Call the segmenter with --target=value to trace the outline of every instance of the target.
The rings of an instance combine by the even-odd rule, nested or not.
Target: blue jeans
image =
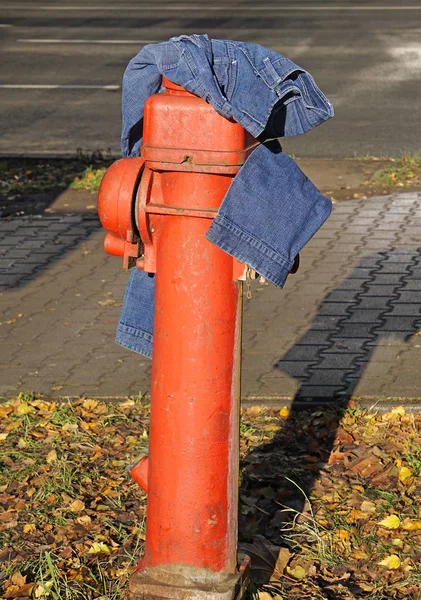
[[[321,194],[290,157],[282,152],[277,142],[268,142],[257,147],[235,177],[206,236],[208,240],[223,250],[251,267],[278,287],[283,287],[296,256],[329,216],[331,209],[331,202]],[[124,299],[116,339],[118,344],[151,358],[153,335],[154,277],[133,268]]]

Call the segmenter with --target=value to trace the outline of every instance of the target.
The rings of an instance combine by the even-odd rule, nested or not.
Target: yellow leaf
[[[31,533],[35,531],[36,529],[36,528],[35,524],[25,524],[23,528],[24,533]]]
[[[279,415],[284,419],[288,419],[288,418],[290,414],[290,409],[286,406],[285,406],[280,410]]]
[[[406,414],[405,408],[403,406],[400,406],[393,408],[391,411],[392,414],[396,414],[400,416],[402,416]]]
[[[390,515],[378,523],[379,525],[388,529],[395,529],[399,527],[400,525],[400,520],[398,516],[396,515]]]
[[[362,511],[366,513],[375,513],[376,511],[376,506],[371,502],[367,501],[363,501],[360,508],[361,510]]]
[[[50,591],[49,588],[51,588],[53,584],[52,580],[48,581],[43,581],[43,583],[38,585],[35,591],[35,596],[36,598],[40,598],[45,595],[48,596],[50,595]]]
[[[401,525],[404,530],[412,531],[419,530],[421,529],[421,520],[414,520],[414,521],[409,518],[405,518]]]
[[[22,420],[17,420],[19,421],[14,421],[10,423],[5,427],[5,431],[11,431],[18,428],[22,425]]]
[[[21,416],[35,412],[35,409],[31,406],[25,403],[20,403],[15,412],[16,415]]]
[[[20,587],[24,586],[26,582],[26,576],[21,575],[20,571],[13,574],[13,575],[11,578],[11,583]]]
[[[350,515],[352,521],[355,521],[362,518],[367,518],[367,515],[360,510],[355,508],[352,508]]]
[[[258,600],[273,600],[272,595],[267,592],[263,591],[259,591],[258,594]]]
[[[403,483],[405,483],[412,475],[412,474],[411,470],[407,467],[404,466],[400,468],[399,473],[399,480]]]
[[[304,578],[306,576],[306,572],[304,568],[302,566],[298,565],[293,568],[287,567],[286,569],[288,574],[295,579],[299,580]]]
[[[27,443],[24,438],[19,438],[17,446],[19,447],[17,448],[23,449],[27,447]]]
[[[338,529],[335,533],[336,533],[339,538],[339,539],[348,541],[350,538],[350,532],[346,530],[342,529]]]
[[[84,409],[91,412],[95,410],[99,404],[98,401],[90,399],[88,399],[84,401],[82,405]]]
[[[357,549],[353,552],[352,556],[357,560],[364,560],[368,558],[367,554],[364,552],[358,549]]]
[[[8,433],[0,433],[0,442],[1,442],[5,441],[8,435]]]
[[[264,425],[264,431],[267,432],[274,432],[279,431],[280,428],[279,425],[273,424],[267,424],[269,425]]]
[[[359,582],[358,585],[363,591],[370,592],[374,590],[374,586],[372,585],[370,585],[364,582]]]
[[[51,464],[57,460],[57,454],[55,450],[53,448],[48,454],[46,458],[46,462],[49,464]]]
[[[103,542],[93,542],[92,546],[91,547],[88,551],[88,553],[93,554],[109,554],[111,553],[111,549]]]
[[[258,600],[273,600],[272,595],[267,592],[263,591],[259,591],[258,594]]]
[[[362,493],[366,492],[365,491],[364,488],[360,485],[355,485],[351,487],[354,491],[358,491]]]
[[[77,517],[76,522],[82,525],[86,525],[90,523],[91,522],[91,518],[87,515],[83,515],[79,517]]]
[[[62,430],[66,432],[75,433],[77,433],[78,429],[78,424],[76,423],[66,423],[62,426]]]
[[[392,541],[392,545],[399,548],[403,548],[403,541],[399,538],[394,538]]]
[[[388,556],[384,559],[383,560],[378,562],[377,564],[381,566],[383,566],[389,569],[396,569],[400,567],[401,563],[400,558],[396,555],[393,554]]]
[[[74,500],[70,505],[70,510],[76,513],[78,513],[85,509],[85,505],[82,501],[78,500]]]

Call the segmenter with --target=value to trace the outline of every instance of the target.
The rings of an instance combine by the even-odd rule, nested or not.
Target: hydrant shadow
[[[242,459],[242,482],[240,490],[239,529],[240,546],[249,552],[256,548],[258,566],[256,583],[268,583],[278,553],[266,551],[264,561],[260,561],[263,542],[281,546],[289,545],[282,530],[308,507],[308,498],[323,471],[327,470],[329,456],[335,444],[341,443],[344,432],[340,426],[341,418],[356,390],[362,396],[360,389],[370,390],[370,377],[374,379],[371,389],[379,388],[382,378],[391,373],[399,374],[399,365],[396,358],[421,325],[421,306],[419,302],[419,291],[421,287],[421,248],[397,247],[366,256],[349,276],[325,297],[310,328],[287,353],[275,362],[272,369],[282,371],[300,381],[300,387],[292,402],[288,419],[279,415],[279,429],[271,440],[256,447]],[[366,387],[360,388],[363,375]]]

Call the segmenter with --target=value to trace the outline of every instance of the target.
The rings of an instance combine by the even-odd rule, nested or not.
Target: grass
[[[49,159],[13,158],[0,160],[0,194],[9,198],[16,198],[27,194],[40,193],[69,188],[93,191],[98,190],[102,177],[109,165],[114,161],[110,155],[105,155],[98,151],[88,156],[79,152],[74,158],[64,159]]]
[[[95,168],[90,164],[85,170],[81,176],[76,176],[70,184],[69,188],[76,189],[82,189],[92,191],[98,191],[102,178],[106,171],[106,167]]]
[[[399,159],[398,159],[391,165],[378,170],[374,174],[372,178],[373,181],[389,186],[408,186],[421,185],[421,156],[415,155],[404,155]]]
[[[421,445],[421,415],[407,415],[402,407],[380,416],[354,405],[344,411],[332,409],[303,411],[297,414],[258,407],[242,410],[239,531],[240,549],[252,556],[254,583],[247,592],[247,600],[300,599],[321,600],[363,598],[375,600],[421,599],[421,571],[419,564],[421,509],[419,502]],[[39,598],[47,600],[123,600],[128,579],[142,553],[145,536],[146,496],[127,476],[127,465],[133,464],[148,445],[149,405],[141,396],[117,404],[84,399],[59,403],[38,398],[33,394],[24,394],[0,405],[0,598]],[[265,582],[257,577],[262,563],[269,572]],[[399,566],[388,568],[380,564],[392,556]],[[399,524],[390,528],[381,522],[391,516]]]

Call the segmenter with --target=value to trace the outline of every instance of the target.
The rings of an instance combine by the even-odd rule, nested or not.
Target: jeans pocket
[[[213,68],[216,79],[222,93],[227,100],[231,100],[235,89],[237,74],[237,61],[228,57],[215,57],[213,64]]]
[[[288,79],[292,82],[296,80],[299,75],[304,71],[288,59],[284,58],[272,61],[269,56],[263,59],[264,67],[259,70],[259,74],[269,88],[273,90]]]

